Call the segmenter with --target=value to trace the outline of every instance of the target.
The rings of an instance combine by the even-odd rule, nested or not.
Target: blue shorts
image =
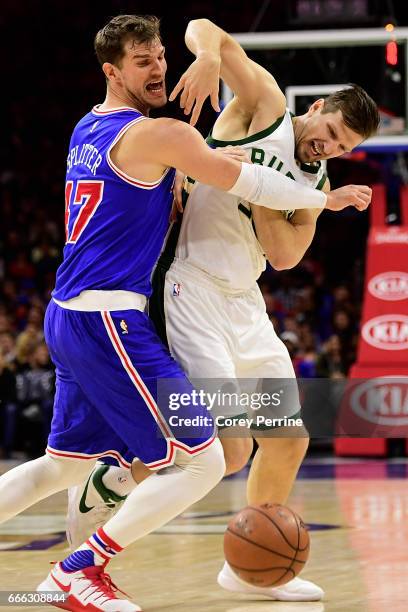
[[[135,456],[151,468],[157,469],[172,464],[177,448],[193,455],[211,444],[215,435],[214,425],[204,404],[193,404],[182,409],[190,417],[200,417],[195,421],[201,423],[182,437],[173,432],[169,424],[171,414],[167,406],[157,405],[157,383],[160,378],[173,379],[178,392],[191,393],[193,386],[158,337],[153,325],[146,314],[137,310],[83,312],[64,309],[51,300],[45,316],[45,336],[51,357],[56,367],[56,389],[53,417],[47,450],[50,455],[89,459],[109,457],[128,467]]]

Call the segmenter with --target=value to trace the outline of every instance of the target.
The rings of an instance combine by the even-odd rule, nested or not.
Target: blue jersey
[[[66,240],[63,255],[63,261],[57,272],[56,285],[52,295],[57,299],[64,301],[79,295],[83,290],[124,290],[136,292],[147,296],[151,294],[151,274],[162,247],[167,228],[172,199],[171,189],[174,177],[174,170],[170,169],[156,182],[148,183],[129,176],[115,166],[110,157],[110,151],[120,138],[132,125],[147,119],[134,109],[124,108],[102,111],[96,107],[76,125],[71,139],[67,163],[65,195],[65,218]]]

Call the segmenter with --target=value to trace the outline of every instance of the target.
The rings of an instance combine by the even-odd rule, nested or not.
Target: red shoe
[[[51,601],[46,601],[51,605],[73,612],[142,612],[140,607],[127,600],[117,598],[115,593],[119,590],[113,583],[109,575],[104,572],[104,566],[91,566],[75,572],[65,572],[57,562],[46,579],[37,587],[37,591],[50,593]]]

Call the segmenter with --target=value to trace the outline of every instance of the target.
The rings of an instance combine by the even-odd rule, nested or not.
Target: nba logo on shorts
[[[181,287],[180,283],[173,283],[173,296],[179,296],[180,294]]]

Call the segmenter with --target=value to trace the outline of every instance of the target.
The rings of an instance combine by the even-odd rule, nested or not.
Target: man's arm
[[[117,143],[111,154],[114,163],[126,174],[141,180],[153,182],[159,179],[167,167],[175,167],[194,179],[213,186],[261,206],[277,210],[313,208],[327,208],[338,211],[352,204],[362,210],[368,206],[371,198],[371,188],[364,186],[348,186],[330,193],[327,197],[322,193],[312,188],[299,184],[273,169],[256,164],[241,163],[209,148],[197,130],[182,122],[170,119],[145,120],[130,128]]]
[[[317,218],[323,209],[296,210],[293,216],[288,221],[281,211],[276,211],[257,206],[251,206],[257,237],[271,266],[277,270],[289,269],[295,267],[301,260],[312,242],[315,233]],[[330,192],[330,184],[328,178],[323,187],[323,191]]]
[[[248,57],[237,41],[226,32],[207,19],[197,19],[189,22],[186,32],[185,39],[187,47],[197,58],[182,76],[169,98],[172,101],[181,91],[180,104],[186,114],[190,113],[195,101],[195,106],[191,120],[192,126],[196,123],[205,99],[209,96],[214,109],[218,110],[218,98],[219,78],[222,78],[235,94],[240,112],[252,115],[259,110],[260,104],[266,104],[270,114],[283,114],[286,106],[286,100],[276,81],[270,73]]]

